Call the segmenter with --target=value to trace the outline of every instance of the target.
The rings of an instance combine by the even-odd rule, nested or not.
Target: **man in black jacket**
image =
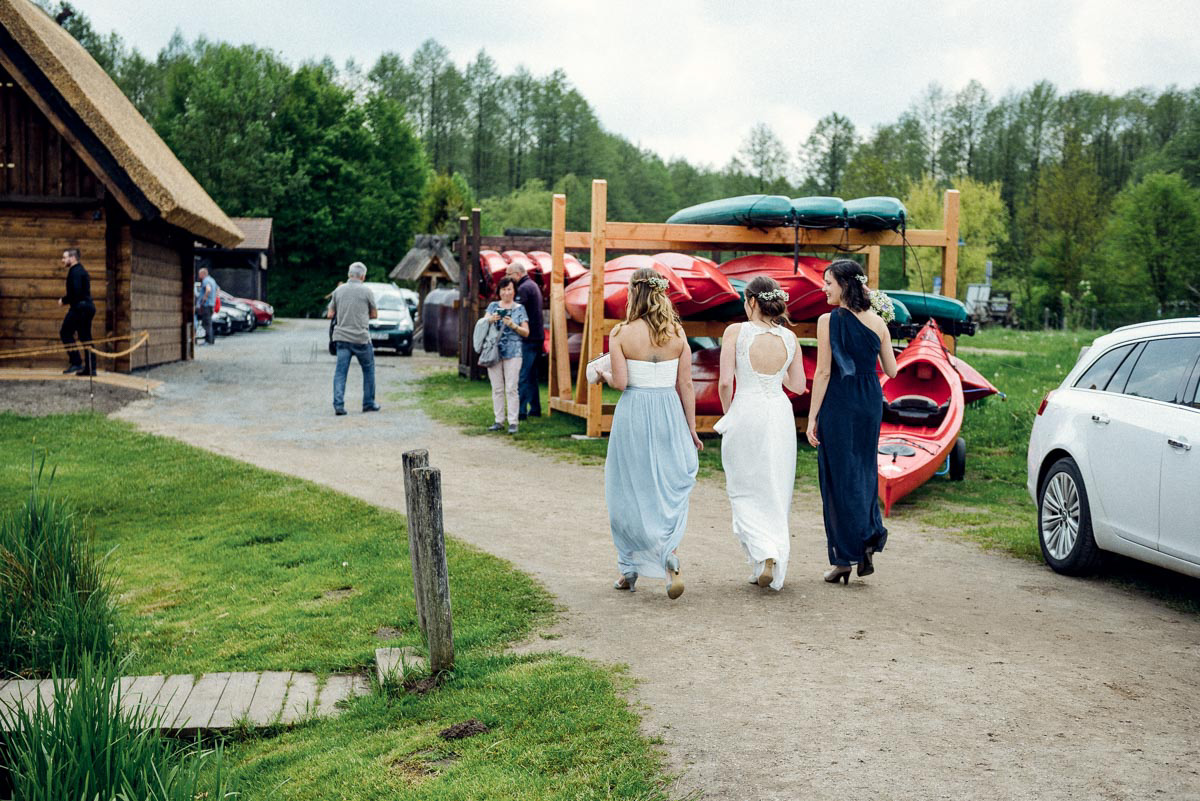
[[[519,394],[518,407],[519,411],[518,420],[525,420],[528,416],[541,417],[541,408],[538,363],[544,349],[543,295],[537,281],[528,275],[526,267],[520,261],[515,261],[507,267],[506,275],[517,281],[516,300],[524,306],[528,316],[529,334],[522,342],[522,361],[518,381]]]
[[[90,345],[92,320],[95,314],[95,308],[91,294],[89,274],[80,262],[80,252],[76,247],[63,250],[61,263],[67,269],[66,284],[66,295],[59,299],[59,304],[67,306],[68,310],[60,330],[60,337],[64,345],[72,348],[68,353],[70,365],[63,373],[77,373],[82,376],[95,375],[95,356],[89,352],[74,348],[77,335],[81,346]],[[86,363],[81,357],[81,351],[87,355]]]

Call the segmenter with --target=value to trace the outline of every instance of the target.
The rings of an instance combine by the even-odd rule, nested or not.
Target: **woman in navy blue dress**
[[[825,581],[848,583],[854,564],[860,577],[874,573],[872,554],[883,549],[887,537],[877,501],[877,450],[882,414],[882,389],[875,370],[878,359],[888,377],[895,377],[897,368],[886,323],[871,308],[867,279],[859,263],[844,258],[833,262],[825,272],[824,293],[834,310],[821,316],[818,322],[818,355],[806,438],[818,451],[818,472],[831,569],[824,574]]]

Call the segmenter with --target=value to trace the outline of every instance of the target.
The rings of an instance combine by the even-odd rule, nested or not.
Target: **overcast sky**
[[[189,40],[199,36],[271,48],[293,63],[329,55],[340,65],[351,58],[368,68],[382,52],[395,51],[407,57],[428,37],[440,41],[461,67],[485,48],[506,74],[522,64],[539,76],[560,67],[593,106],[603,126],[667,158],[678,155],[698,163],[724,165],[757,121],[770,125],[793,153],[820,117],[834,111],[849,117],[862,132],[895,119],[933,81],[953,91],[976,78],[995,96],[1048,78],[1062,91],[1086,89],[1122,92],[1139,86],[1190,88],[1200,83],[1200,4],[1193,0],[971,0],[796,2],[739,2],[735,0],[534,0],[525,3],[478,0],[156,0],[73,0],[103,33],[112,29],[148,56],[157,53],[177,29]]]

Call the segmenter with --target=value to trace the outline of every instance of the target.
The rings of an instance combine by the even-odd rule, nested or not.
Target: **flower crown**
[[[778,300],[787,303],[790,299],[789,293],[781,289],[773,289],[758,293],[755,297],[760,301],[769,301]]]
[[[651,286],[652,290],[664,292],[668,289],[669,283],[667,279],[656,276],[651,277],[641,278],[635,280],[634,283],[646,283]]]

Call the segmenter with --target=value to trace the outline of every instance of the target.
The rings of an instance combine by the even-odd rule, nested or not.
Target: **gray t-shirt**
[[[333,333],[333,340],[357,344],[366,344],[370,342],[369,327],[370,313],[377,310],[373,292],[360,281],[349,280],[334,291],[330,305],[336,318],[336,322]]]

